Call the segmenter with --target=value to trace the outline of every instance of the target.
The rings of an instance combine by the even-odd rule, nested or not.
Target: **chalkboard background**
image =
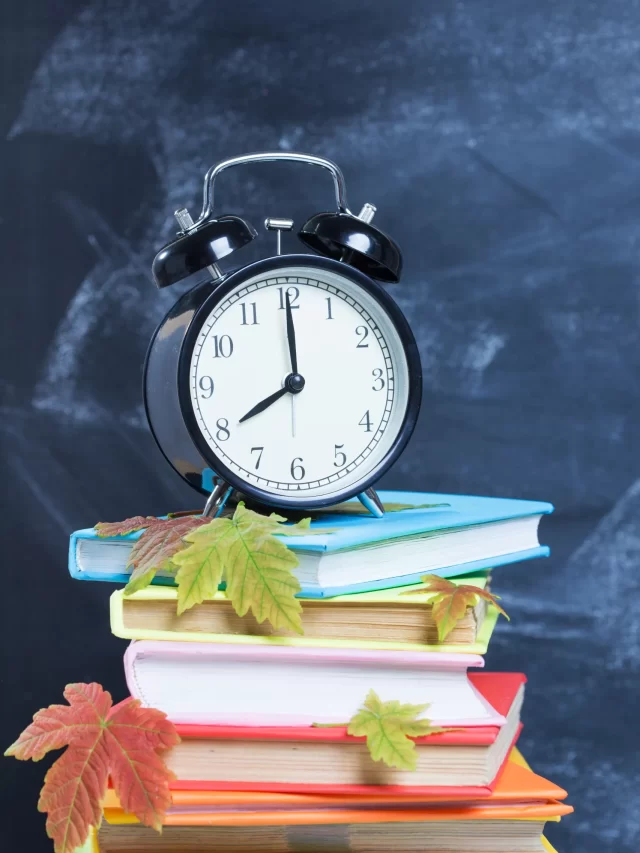
[[[500,625],[488,659],[494,669],[526,669],[530,679],[522,746],[536,769],[569,789],[576,814],[548,832],[565,853],[636,853],[638,846],[640,607],[638,266],[640,197],[640,8],[637,0],[561,0],[465,2],[217,2],[198,0],[97,0],[56,2],[4,3],[0,42],[4,95],[0,109],[2,329],[0,336],[2,406],[0,487],[3,493],[2,737],[8,746],[38,708],[60,699],[65,682],[97,680],[123,698],[122,643],[108,634],[108,585],[72,583],[65,570],[69,531],[104,520],[198,506],[200,500],[167,468],[148,433],[141,408],[140,372],[148,337],[177,293],[155,291],[150,278],[150,259],[175,230],[171,212],[182,203],[198,210],[202,175],[210,164],[233,154],[271,148],[319,153],[338,161],[346,175],[353,207],[369,200],[379,206],[378,223],[400,241],[406,255],[404,280],[391,290],[411,319],[424,364],[424,406],[410,449],[385,479],[384,486],[547,499],[558,507],[541,536],[553,549],[552,559],[505,568],[495,574],[513,623]],[[221,182],[222,207],[258,222],[266,215],[305,217],[332,204],[327,177],[302,167],[272,165],[229,172]],[[50,850],[35,805],[44,767],[1,760],[3,818],[0,831],[8,850]],[[263,237],[253,256],[270,254],[272,240]]]

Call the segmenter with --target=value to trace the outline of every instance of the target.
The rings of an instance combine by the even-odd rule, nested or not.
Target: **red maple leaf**
[[[166,811],[171,803],[169,783],[173,776],[157,752],[176,745],[180,740],[173,725],[162,712],[140,706],[139,700],[128,698],[113,707],[111,695],[98,684],[68,684],[63,694],[69,705],[52,705],[36,713],[32,722],[4,754],[18,759],[39,761],[49,751],[67,746],[65,753],[57,759],[46,774],[38,805],[39,810],[47,813],[46,829],[57,853],[70,853],[86,841],[91,826],[98,827],[102,817],[102,804],[110,777],[124,809],[135,814],[141,822],[160,831]]]
[[[176,553],[185,547],[184,536],[194,528],[211,523],[211,518],[189,513],[162,518],[137,516],[121,522],[96,524],[94,529],[100,537],[112,537],[126,535],[136,531],[143,530],[142,536],[134,543],[126,568],[131,569],[131,575],[125,590],[129,594],[144,588],[150,584],[157,571],[163,570],[176,571],[171,559]]]
[[[99,537],[113,537],[126,535],[158,524],[163,520],[154,516],[136,516],[120,522],[100,522],[95,525],[95,530]]]

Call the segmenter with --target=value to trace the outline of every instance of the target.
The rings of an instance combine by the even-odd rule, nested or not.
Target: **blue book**
[[[302,588],[301,596],[317,598],[403,586],[419,582],[420,576],[429,573],[450,577],[486,570],[501,565],[548,555],[550,549],[539,544],[538,527],[542,515],[554,511],[550,503],[508,499],[414,492],[381,491],[378,496],[390,510],[380,519],[366,514],[358,500],[340,505],[340,512],[324,511],[316,514],[310,526],[327,532],[286,537],[284,542],[295,551],[300,563],[295,571]],[[70,538],[69,570],[73,578],[127,583],[129,575],[126,567],[132,547],[140,532],[121,537],[101,538],[90,528],[75,532]],[[158,573],[153,583],[173,584],[171,573]]]

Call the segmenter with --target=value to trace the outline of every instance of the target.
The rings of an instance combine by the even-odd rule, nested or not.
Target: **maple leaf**
[[[175,571],[174,555],[185,546],[183,539],[188,532],[198,527],[210,524],[211,519],[200,516],[187,516],[176,518],[159,520],[153,525],[147,528],[134,545],[126,568],[132,569],[130,578],[125,589],[126,593],[130,594],[148,586],[158,570]]]
[[[222,581],[226,580],[228,597],[238,615],[245,615],[250,608],[259,622],[268,619],[275,628],[287,628],[302,634],[301,606],[295,595],[301,588],[292,571],[298,564],[298,558],[277,537],[311,533],[332,533],[331,529],[318,528],[310,531],[311,518],[305,518],[294,524],[287,523],[287,519],[275,513],[268,516],[249,510],[240,502],[233,513],[213,519],[189,513],[174,514],[165,519],[138,516],[118,523],[99,523],[95,528],[99,536],[116,536],[144,530],[133,546],[127,567],[132,570],[125,592],[129,594],[147,587],[158,570],[175,572],[178,589],[178,615],[202,601],[213,598]]]
[[[69,705],[52,705],[36,713],[32,722],[4,754],[18,759],[39,761],[48,751],[68,747],[47,772],[38,805],[39,810],[47,813],[46,832],[53,841],[56,853],[70,853],[86,841],[90,828],[100,826],[103,803],[109,776],[125,810],[134,813],[141,822],[160,831],[166,811],[172,802],[168,784],[173,777],[157,752],[178,744],[180,740],[173,725],[161,711],[140,707],[139,700],[128,698],[113,707],[111,695],[98,684],[68,684],[63,694]]]
[[[142,529],[151,527],[156,524],[161,520],[153,516],[136,516],[120,522],[115,522],[111,523],[105,522],[100,522],[95,525],[94,529],[99,537],[113,537],[127,535]]]
[[[235,533],[230,518],[215,518],[206,525],[187,533],[184,538],[185,548],[174,554],[173,561],[177,568],[175,579],[178,586],[177,610],[178,616],[193,606],[214,597],[222,580],[225,567],[226,550],[230,539]]]
[[[509,616],[498,603],[499,597],[485,590],[472,585],[457,585],[449,580],[432,574],[421,576],[421,581],[426,585],[422,588],[403,591],[402,595],[433,593],[432,608],[433,618],[436,624],[439,641],[443,642],[459,622],[465,615],[467,607],[475,607],[480,597],[493,604],[499,612],[509,620]]]
[[[444,729],[432,726],[430,720],[417,718],[428,709],[429,705],[403,704],[396,700],[382,702],[374,690],[370,690],[361,709],[349,721],[347,731],[349,735],[366,737],[368,749],[373,760],[383,762],[389,766],[402,770],[415,770],[417,759],[414,741],[410,738],[442,732]]]
[[[305,519],[295,525],[284,525],[286,519],[274,513],[266,516],[247,509],[240,501],[232,518],[218,518],[184,536],[190,546],[174,555],[173,560],[178,567],[176,578],[178,585],[178,613],[212,596],[223,577],[226,582],[226,593],[236,613],[241,616],[251,610],[259,623],[268,618],[274,628],[286,628],[302,634],[301,605],[295,595],[302,588],[291,571],[299,565],[296,555],[273,534],[293,535],[308,528],[309,520]]]
[[[187,532],[197,527],[211,523],[211,518],[192,515],[182,515],[165,519],[161,518],[139,516],[116,523],[99,523],[94,527],[100,537],[124,535],[141,529],[145,530],[134,544],[126,567],[132,571],[125,589],[126,593],[130,594],[146,587],[150,584],[157,571],[174,571],[173,557],[184,545],[183,538]]]
[[[259,623],[266,619],[276,628],[286,628],[302,635],[301,604],[295,596],[302,589],[292,570],[299,565],[298,556],[272,533],[294,535],[296,528],[304,530],[307,519],[297,525],[283,526],[281,517],[274,514],[267,518],[247,509],[240,502],[232,520],[236,533],[229,546],[226,571],[227,593],[238,615],[243,617],[250,609]]]

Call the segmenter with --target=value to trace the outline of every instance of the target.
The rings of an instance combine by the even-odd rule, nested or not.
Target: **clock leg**
[[[371,487],[365,491],[358,494],[357,497],[366,509],[374,516],[379,518],[383,516],[385,513],[384,507],[376,491],[373,487]]]
[[[203,516],[214,518],[218,517],[223,510],[234,488],[222,480],[219,480],[208,498],[203,511]]]

